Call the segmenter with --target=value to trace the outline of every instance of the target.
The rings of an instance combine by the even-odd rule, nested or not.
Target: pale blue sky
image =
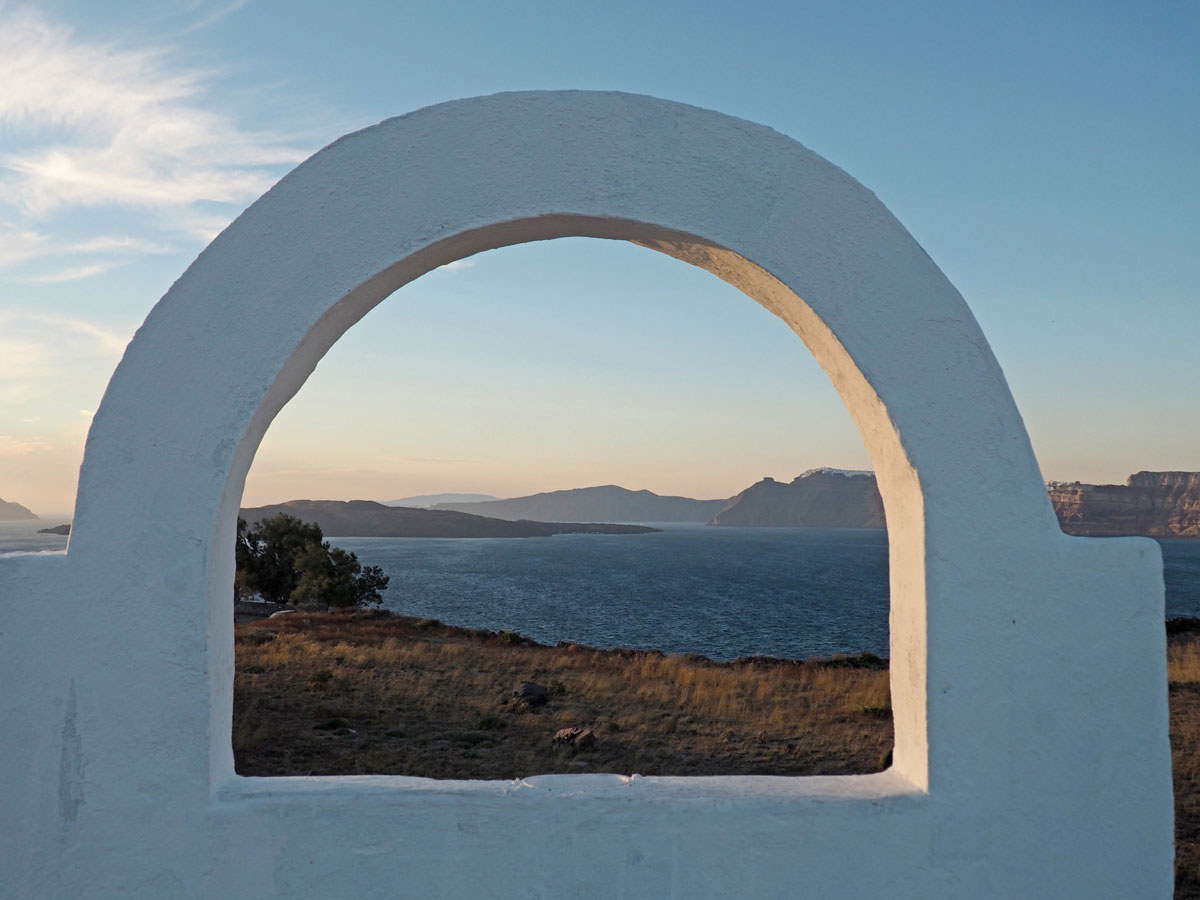
[[[123,345],[162,293],[218,230],[294,164],[343,133],[434,102],[504,90],[558,88],[620,89],[680,100],[767,124],[821,153],[878,193],[964,294],[1003,364],[1047,478],[1114,481],[1139,468],[1200,469],[1200,420],[1194,371],[1200,339],[1200,3],[1060,3],[516,3],[78,2],[0,3],[0,496],[46,512],[70,509],[85,429]],[[765,474],[788,479],[809,466],[869,464],[840,402],[803,347],[771,316],[707,274],[630,246],[575,240],[497,251],[404,288],[343,339],[269,433],[248,483],[247,501],[465,491],[511,494],[608,482],[701,496],[726,496]]]

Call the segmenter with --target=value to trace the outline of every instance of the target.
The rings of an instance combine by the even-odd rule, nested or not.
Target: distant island
[[[40,518],[30,510],[19,503],[5,501],[0,498],[0,521],[11,521],[34,520]]]
[[[533,519],[544,522],[688,522],[722,526],[780,527],[786,526],[868,528],[887,527],[874,472],[823,467],[806,471],[787,483],[767,477],[728,499],[703,500],[631,490],[612,485],[549,492],[503,500],[480,502],[443,502],[433,509],[475,513],[508,520]],[[1154,537],[1200,538],[1200,472],[1135,472],[1122,486],[1055,482],[1046,487],[1064,533],[1083,536],[1140,535]]]
[[[806,471],[787,483],[766,477],[730,498],[708,500],[663,495],[611,485],[548,492],[502,500],[446,500],[442,498],[487,497],[479,494],[433,494],[401,499],[426,507],[394,505],[402,502],[296,500],[240,511],[251,524],[282,512],[319,524],[327,536],[462,537],[527,537],[569,533],[636,534],[658,530],[635,523],[692,523],[719,526],[767,527],[884,528],[886,522],[874,472],[823,467]],[[1062,529],[1067,534],[1099,537],[1137,535],[1153,537],[1200,539],[1200,471],[1142,471],[1129,476],[1123,485],[1100,485],[1077,482],[1051,482],[1046,487]],[[0,500],[0,521],[38,520],[37,516],[21,504]],[[69,535],[69,525],[40,529],[40,533]]]
[[[575,522],[555,523],[536,521],[509,521],[453,511],[394,507],[371,501],[294,500],[279,504],[242,509],[239,516],[252,524],[282,513],[319,525],[325,537],[532,537],[579,533],[592,534],[641,534],[654,532],[659,529],[636,525]]]
[[[494,496],[486,494],[470,493],[440,493],[434,494],[420,495],[384,501],[384,505],[394,507],[427,508],[433,507],[439,504],[455,504],[474,503],[498,500]]]
[[[433,509],[458,511],[508,520],[529,519],[544,522],[707,522],[729,503],[731,499],[699,500],[675,496],[662,496],[647,490],[634,491],[614,485],[601,486],[549,492],[511,499],[469,503],[451,502],[437,504]]]
[[[734,497],[725,508],[710,520],[710,525],[878,528],[886,527],[883,505],[874,474],[869,471],[822,468],[807,471],[786,484],[768,477],[751,486]]]
[[[885,527],[882,503],[871,472],[822,468],[807,471],[788,484],[766,478],[732,497],[708,500],[659,495],[647,490],[634,491],[614,485],[555,491],[504,500],[471,503],[451,502],[437,504],[433,509],[466,512],[510,520],[532,519],[545,522],[594,521],[684,523],[755,526]]]

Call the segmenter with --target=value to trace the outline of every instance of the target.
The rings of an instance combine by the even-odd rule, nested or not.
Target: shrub
[[[267,601],[302,608],[336,607],[347,608],[378,604],[382,601],[381,592],[387,589],[389,578],[378,566],[362,567],[356,556],[323,540],[323,534],[318,524],[305,522],[286,514],[280,514],[257,523],[251,530],[245,521],[239,518],[235,553],[237,568],[235,579],[235,598],[239,599],[247,594],[257,594]]]

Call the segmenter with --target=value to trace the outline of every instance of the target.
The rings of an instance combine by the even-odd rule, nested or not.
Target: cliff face
[[[1200,538],[1200,472],[1139,472],[1130,476],[1125,485],[1093,485],[1077,483],[1056,483],[1049,486],[1050,496],[1064,533],[1086,536],[1110,536],[1133,535]]]
[[[5,501],[0,498],[0,521],[36,520],[40,518],[27,508],[18,503]]]
[[[844,527],[885,527],[884,511],[874,475],[867,472],[849,472],[827,469],[818,469],[803,474],[787,484],[766,478],[743,491],[723,510],[711,519],[710,525]]]
[[[673,496],[662,496],[646,490],[633,491],[614,485],[549,492],[523,497],[477,503],[441,503],[432,508],[439,510],[452,510],[508,520],[534,520],[542,522],[705,522],[729,503],[729,499],[703,500]]]

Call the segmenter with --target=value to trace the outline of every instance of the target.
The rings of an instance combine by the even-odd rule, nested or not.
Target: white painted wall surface
[[[299,166],[220,235],[153,309],[114,375],[88,437],[72,539],[65,558],[0,558],[0,895],[22,898],[761,897],[1169,897],[1172,884],[1172,821],[1161,559],[1152,540],[1068,538],[1059,531],[1022,423],[998,365],[964,301],[919,246],[866,188],[792,140],[762,126],[663,100],[612,93],[533,91],[433,106],[345,137]],[[826,369],[861,429],[877,471],[891,529],[892,675],[897,764],[885,774],[837,778],[544,776],[517,782],[446,782],[400,777],[262,779],[235,776],[231,759],[233,535],[244,478],[264,430],[339,336],[387,295],[432,268],[495,246],[572,235],[631,240],[710,269],[788,321]]]

